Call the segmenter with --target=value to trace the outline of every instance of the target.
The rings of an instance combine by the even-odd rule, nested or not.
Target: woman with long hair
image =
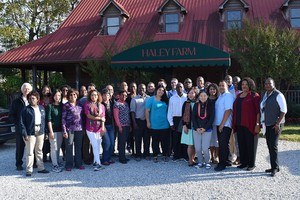
[[[195,160],[195,156],[194,139],[193,134],[192,121],[191,117],[192,117],[193,108],[195,104],[198,97],[198,89],[194,88],[192,88],[188,93],[188,98],[186,102],[184,102],[182,110],[182,120],[183,128],[181,140],[181,143],[184,144],[188,145],[187,154],[188,152],[189,162],[188,166],[193,166],[196,164]]]
[[[163,159],[166,163],[169,159],[168,154],[170,137],[169,124],[167,118],[168,98],[166,92],[166,90],[163,85],[159,85],[156,89],[155,95],[149,98],[146,102],[146,107],[145,113],[147,124],[147,126],[150,130],[152,137],[153,160],[154,162],[158,162],[158,155],[160,151],[159,147],[159,143],[161,143],[162,150],[163,154]]]
[[[62,171],[62,170],[59,165],[59,153],[61,145],[63,141],[62,126],[62,110],[61,95],[61,91],[60,89],[56,89],[53,94],[52,99],[52,103],[48,104],[46,112],[47,114],[46,118],[48,122],[47,121],[49,133],[50,149],[51,160],[53,165],[52,171],[57,172],[57,173]]]
[[[213,129],[211,137],[210,147],[209,147],[211,155],[211,159],[212,163],[217,164],[219,159],[219,147],[217,135],[217,127],[214,123],[213,125]],[[213,105],[214,107],[216,102],[219,95],[219,89],[217,84],[216,83],[212,83],[208,86],[207,91],[208,97],[208,101],[211,101]]]
[[[93,149],[94,159],[94,171],[98,171],[104,168],[101,166],[100,155],[99,156],[101,146],[102,138],[102,137],[105,133],[105,124],[104,126],[105,118],[105,109],[103,105],[101,104],[102,100],[101,94],[96,90],[92,90],[88,92],[88,100],[84,106],[84,112],[86,116],[86,132],[91,143]]]

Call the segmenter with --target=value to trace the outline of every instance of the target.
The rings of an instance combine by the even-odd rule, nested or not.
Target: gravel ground
[[[275,177],[271,177],[263,171],[269,167],[269,157],[265,140],[266,139],[260,138],[257,152],[256,167],[252,172],[241,170],[234,167],[229,167],[225,170],[221,172],[216,172],[212,169],[208,170],[188,167],[186,161],[180,161],[176,162],[170,161],[166,163],[161,161],[157,163],[150,161],[143,160],[139,162],[132,159],[125,165],[117,162],[98,172],[94,172],[91,166],[86,166],[86,170],[74,170],[70,172],[64,171],[60,173],[38,174],[35,168],[32,177],[25,177],[25,171],[16,171],[14,164],[14,154],[15,148],[14,144],[6,144],[0,146],[0,199],[49,199],[53,200],[58,199],[169,199],[282,199],[300,199],[299,195],[300,191],[300,143],[283,141],[279,141],[279,158],[281,165],[280,171]],[[45,163],[47,169],[51,170],[51,163]]]

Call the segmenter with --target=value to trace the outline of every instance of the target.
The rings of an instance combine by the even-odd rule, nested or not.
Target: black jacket
[[[205,130],[212,129],[212,124],[214,120],[215,112],[215,107],[212,101],[207,101],[206,107],[207,107],[206,113],[206,117],[203,119],[200,118],[198,114],[198,106],[200,103],[200,111],[202,115],[200,116],[204,116],[204,108],[201,108],[201,106],[202,102],[198,102],[194,105],[193,110],[192,116],[193,128],[195,130],[198,128],[204,128]]]
[[[29,105],[22,110],[20,118],[20,126],[21,134],[22,136],[35,135],[35,116],[34,109]],[[39,135],[41,135],[45,133],[45,117],[46,115],[44,107],[40,105],[38,105],[41,113],[41,123],[40,128]]]
[[[21,112],[24,107],[25,107],[25,103],[22,97],[22,93],[19,97],[12,102],[9,113],[9,120],[13,123],[14,123],[16,127],[16,131],[17,133],[20,132],[19,128],[20,118]]]

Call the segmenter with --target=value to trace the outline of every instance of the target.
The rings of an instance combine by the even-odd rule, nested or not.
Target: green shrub
[[[286,115],[286,118],[300,118],[300,105],[296,104],[288,104],[288,111]]]
[[[66,84],[66,81],[62,74],[63,73],[57,72],[53,73],[52,72],[49,76],[49,86],[54,89],[56,88],[60,88],[62,85]]]

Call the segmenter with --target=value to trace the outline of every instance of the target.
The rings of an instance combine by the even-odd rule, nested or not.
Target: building
[[[109,51],[116,54],[112,59],[112,68],[145,68],[158,71],[162,78],[169,79],[176,77],[181,81],[188,76],[194,80],[201,74],[206,80],[217,81],[225,76],[229,69],[229,74],[236,74],[239,65],[231,60],[224,39],[224,33],[234,27],[243,28],[243,19],[247,18],[251,20],[259,18],[269,21],[277,21],[288,27],[300,28],[300,0],[82,0],[78,5],[61,25],[58,30],[51,34],[0,55],[0,67],[8,67],[21,68],[24,75],[24,70],[32,70],[34,82],[36,70],[53,71],[62,71],[70,86],[77,87],[90,81],[89,76],[80,70],[82,64],[86,63],[90,59],[103,60],[105,52]],[[139,46],[131,45],[138,40]]]

